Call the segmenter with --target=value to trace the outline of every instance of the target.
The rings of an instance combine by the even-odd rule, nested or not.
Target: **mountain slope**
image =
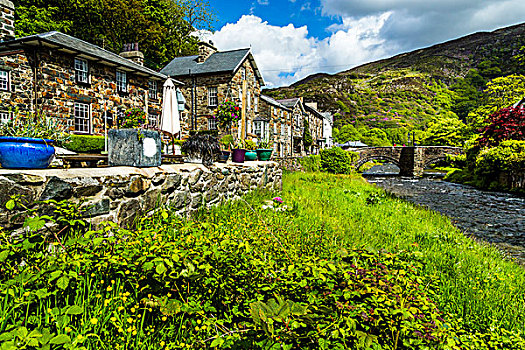
[[[332,75],[320,73],[310,76],[287,87],[263,91],[274,98],[287,98],[302,95],[306,101],[312,100],[317,101],[320,110],[329,111],[335,115],[335,126],[339,128],[350,123],[361,130],[376,128],[386,131],[391,142],[403,142],[403,139],[396,140],[393,134],[406,133],[411,130],[424,130],[431,120],[438,118],[465,116],[469,109],[475,106],[479,97],[476,93],[483,90],[487,82],[496,77],[512,74],[524,74],[524,66],[518,55],[523,54],[525,43],[525,23],[489,32],[480,32],[432,46],[363,65]],[[459,100],[468,102],[462,111],[457,108]]]

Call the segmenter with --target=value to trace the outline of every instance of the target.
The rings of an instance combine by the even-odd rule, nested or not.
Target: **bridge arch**
[[[377,160],[386,161],[392,163],[398,167],[401,167],[400,164],[399,160],[391,157],[380,155],[369,155],[371,156],[366,156],[362,158],[360,158],[356,163],[355,161],[354,165],[357,172],[361,167],[362,166],[368,162],[375,160]]]
[[[438,161],[446,160],[447,153],[443,155],[437,156],[431,159],[427,160],[426,159],[423,163],[423,169],[425,169],[430,165],[437,162]]]

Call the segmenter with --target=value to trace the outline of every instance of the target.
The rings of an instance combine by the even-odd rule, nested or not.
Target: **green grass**
[[[451,224],[450,220],[437,213],[420,208],[402,200],[386,196],[373,205],[367,205],[367,199],[371,193],[383,193],[381,189],[376,189],[359,178],[350,179],[346,176],[330,176],[322,174],[302,174],[297,173],[285,175],[283,197],[300,203],[302,216],[313,222],[319,221],[325,223],[327,228],[327,238],[331,240],[334,246],[363,246],[378,250],[382,249],[394,252],[404,251],[419,251],[424,262],[424,273],[436,288],[434,297],[441,309],[454,314],[461,318],[464,326],[478,330],[486,330],[496,326],[525,332],[525,270],[513,262],[506,260],[496,248],[482,242],[478,242],[466,237]]]
[[[0,349],[33,348],[56,349],[179,349],[216,347],[243,349],[525,349],[525,342],[521,336],[524,325],[524,269],[502,258],[495,248],[467,239],[444,217],[391,197],[358,177],[321,174],[288,173],[283,176],[284,189],[281,193],[256,192],[240,200],[209,209],[203,208],[189,221],[172,214],[168,208],[161,208],[153,216],[141,218],[133,230],[121,230],[111,223],[98,231],[90,231],[80,225],[78,209],[71,203],[59,210],[58,226],[42,227],[47,218],[29,220],[33,229],[52,230],[62,239],[58,243],[52,232],[46,236],[37,230],[18,240],[0,229]],[[267,206],[275,194],[281,196],[285,207]]]

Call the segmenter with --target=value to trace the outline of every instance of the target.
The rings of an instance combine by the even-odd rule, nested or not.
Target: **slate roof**
[[[150,77],[159,80],[165,80],[168,76],[143,66],[98,46],[60,32],[53,31],[51,32],[43,33],[24,37],[4,42],[0,42],[0,52],[29,47],[44,47],[75,55],[90,60],[95,60],[107,65],[111,66],[140,75]],[[178,85],[183,83],[175,81]]]
[[[288,111],[292,111],[289,108],[280,103],[276,100],[268,96],[264,95],[260,95],[260,98],[265,101],[269,104],[274,106],[280,108],[284,109]]]
[[[289,98],[291,99],[286,99],[276,100],[280,103],[285,106],[289,108],[294,108],[296,104],[300,101],[300,98]]]
[[[347,148],[366,147],[368,147],[368,145],[363,143],[360,141],[347,141],[346,143],[342,144],[335,144],[336,147]]]
[[[227,51],[218,51],[210,55],[204,62],[200,63],[197,62],[198,55],[190,56],[176,57],[161,70],[162,73],[172,77],[177,77],[190,76],[190,70],[192,75],[202,75],[222,73],[234,73],[246,59],[250,59],[255,69],[255,73],[261,84],[264,85],[263,79],[256,65],[250,50],[248,47],[244,49],[240,49]]]

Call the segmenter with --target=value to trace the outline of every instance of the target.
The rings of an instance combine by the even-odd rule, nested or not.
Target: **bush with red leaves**
[[[525,108],[521,106],[516,108],[512,107],[502,109],[489,116],[487,120],[489,124],[482,129],[481,136],[478,143],[483,147],[491,147],[499,145],[502,141],[509,140],[525,140]]]

